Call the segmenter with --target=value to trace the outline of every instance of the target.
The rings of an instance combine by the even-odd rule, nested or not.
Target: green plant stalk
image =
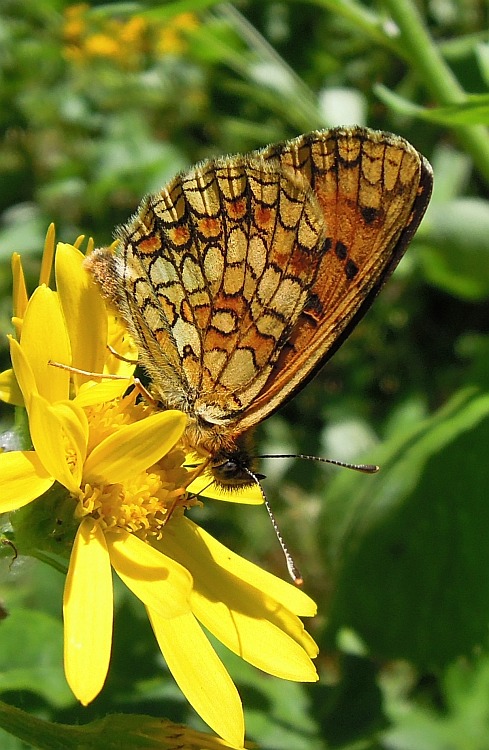
[[[411,0],[383,0],[399,28],[403,45],[409,56],[410,64],[428,90],[440,105],[450,105],[467,101],[467,95],[448,65],[447,65],[429,34],[415,5]],[[478,125],[463,125],[452,127],[465,150],[473,156],[474,164],[489,183],[489,133],[486,127]]]

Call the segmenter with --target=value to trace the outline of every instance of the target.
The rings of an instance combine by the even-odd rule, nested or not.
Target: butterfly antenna
[[[288,571],[291,578],[294,584],[299,587],[303,585],[303,578],[292,557],[285,543],[280,531],[279,527],[263,489],[256,475],[250,470],[250,469],[245,468],[246,472],[253,480],[259,488],[261,494],[271,522],[279,543],[285,558]]]
[[[72,373],[87,376],[93,378],[97,378],[107,380],[126,380],[127,378],[121,375],[105,373],[97,373],[78,368],[52,360],[48,360],[48,365],[64,370],[68,371]]]
[[[127,358],[121,354],[109,344],[106,344],[106,347],[110,352],[113,356],[121,361],[128,363],[135,366],[139,364],[139,360],[137,359],[135,360],[131,358]]]
[[[261,459],[268,458],[294,458],[303,459],[327,463],[333,465],[364,473],[371,474],[378,472],[380,468],[378,465],[368,464],[354,464],[337,460],[320,457],[301,454],[264,454],[256,457]]]

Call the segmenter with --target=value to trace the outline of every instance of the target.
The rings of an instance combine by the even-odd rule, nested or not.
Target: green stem
[[[404,49],[408,54],[410,63],[417,71],[419,76],[430,92],[442,104],[452,104],[465,101],[466,94],[451,70],[442,57],[429,34],[417,9],[410,0],[384,0],[384,4],[388,7],[392,16],[399,28]]]
[[[410,0],[383,0],[400,30],[402,44],[408,55],[410,64],[417,73],[419,78],[439,104],[445,105],[461,103],[467,100],[467,95],[450,68],[446,63],[428,32],[414,3]],[[457,126],[453,128],[465,150],[471,154],[475,165],[489,182],[489,133],[486,127],[477,125],[472,126]]]
[[[61,561],[51,554],[45,552],[41,550],[36,550],[29,551],[30,556],[37,559],[41,562],[50,566],[62,574],[66,576],[68,569],[68,561]]]

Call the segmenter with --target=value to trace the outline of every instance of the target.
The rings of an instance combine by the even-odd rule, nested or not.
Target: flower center
[[[163,527],[172,515],[181,515],[189,503],[185,487],[188,482],[188,472],[182,467],[186,456],[180,448],[174,448],[156,463],[145,470],[119,483],[82,483],[82,493],[78,501],[76,516],[80,518],[91,515],[104,530],[124,529],[129,532],[137,534],[142,539],[161,539]],[[133,393],[117,401],[86,409],[89,423],[88,452],[108,436],[116,432],[125,424],[137,421],[147,416],[149,410],[146,404],[135,404],[135,394]],[[121,451],[125,450],[121,443]]]
[[[171,515],[181,515],[187,504],[187,493],[183,486],[188,475],[185,469],[181,468],[184,458],[183,451],[173,450],[159,462],[145,471],[122,483],[90,485],[85,483],[77,511],[78,518],[90,515],[99,523],[104,530],[113,530],[120,528],[136,534],[143,539],[161,539],[163,527]],[[174,466],[179,461],[180,469]]]

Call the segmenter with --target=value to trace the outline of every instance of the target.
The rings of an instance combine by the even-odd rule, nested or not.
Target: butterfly
[[[185,437],[189,449],[207,458],[216,483],[230,487],[254,483],[248,431],[274,412],[308,382],[340,346],[371,305],[378,292],[397,265],[423,217],[432,191],[432,170],[427,160],[400,136],[358,127],[317,131],[251,153],[208,160],[176,176],[166,187],[144,199],[132,220],[117,230],[118,243],[115,252],[110,248],[96,249],[84,263],[106,298],[118,309],[135,341],[158,400],[167,408],[179,408],[189,416]]]

